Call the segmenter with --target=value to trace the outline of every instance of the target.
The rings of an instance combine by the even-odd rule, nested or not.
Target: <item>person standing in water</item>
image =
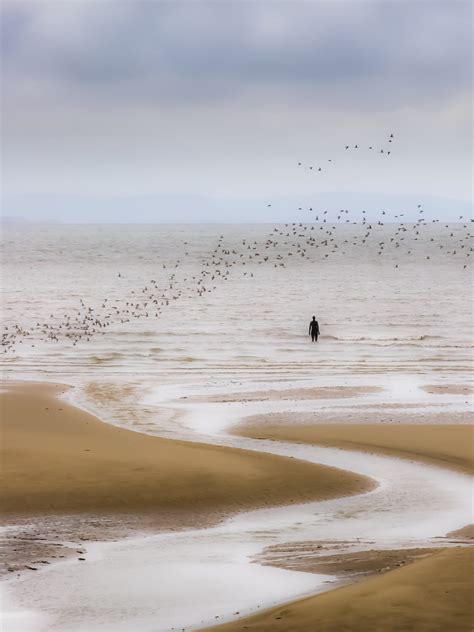
[[[318,321],[316,319],[314,315],[311,322],[310,320],[309,329],[309,335],[311,336],[312,342],[317,342],[318,340],[319,333],[320,333]]]

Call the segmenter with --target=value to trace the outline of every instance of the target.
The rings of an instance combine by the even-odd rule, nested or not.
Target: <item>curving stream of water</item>
[[[433,539],[468,524],[472,519],[472,489],[470,477],[456,472],[391,457],[334,449],[244,438],[228,435],[225,428],[239,416],[229,405],[210,406],[180,403],[180,425],[175,427],[176,436],[213,443],[288,456],[316,463],[338,467],[371,477],[378,482],[377,488],[365,494],[332,500],[249,512],[233,517],[212,528],[131,538],[116,542],[86,544],[87,563],[77,564],[76,560],[61,562],[32,575],[7,583],[3,603],[5,632],[38,632],[47,630],[66,632],[109,632],[192,630],[253,612],[258,609],[330,588],[336,577],[284,570],[252,562],[252,558],[269,545],[310,540],[333,541],[335,550],[342,541],[350,550],[428,546],[436,544]],[[148,405],[164,405],[162,396],[148,399]],[[245,407],[246,414],[261,410],[262,403]]]
[[[430,395],[417,385],[467,385],[472,367],[472,293],[462,261],[452,254],[453,242],[467,238],[461,225],[432,225],[420,236],[409,228],[403,247],[378,257],[379,243],[390,242],[393,226],[373,226],[373,241],[362,248],[351,245],[353,234],[362,234],[366,227],[337,225],[333,230],[339,253],[326,259],[322,248],[308,248],[307,258],[288,256],[288,245],[274,240],[271,249],[267,241],[273,226],[169,225],[30,225],[5,229],[4,320],[10,331],[17,324],[31,333],[2,358],[7,378],[59,381],[107,391],[97,411],[89,401],[76,401],[107,419],[141,432],[292,456],[368,475],[378,482],[376,491],[353,497],[241,514],[213,528],[86,545],[87,562],[66,561],[6,583],[2,620],[4,632],[36,632],[47,630],[66,632],[156,632],[173,629],[192,629],[330,587],[334,578],[253,564],[250,559],[267,546],[286,542],[321,539],[355,549],[431,545],[434,538],[471,522],[471,481],[466,475],[399,459],[308,446],[238,438],[227,433],[228,427],[251,414],[296,412],[324,419],[357,413],[367,419],[400,415],[414,422],[463,422],[472,408],[464,395]],[[315,386],[379,386],[383,391],[352,399],[242,402],[234,404],[204,404],[207,394],[284,387],[288,388]],[[217,248],[246,255],[245,270],[238,264],[218,267],[215,291],[197,296],[193,280],[214,267],[211,255]],[[72,344],[63,321],[83,313],[83,301],[101,322],[112,321],[93,338]],[[322,336],[317,347],[307,341],[308,320],[314,312],[320,320]],[[122,392],[112,405],[111,386],[130,388],[135,400],[122,406]],[[253,250],[286,262],[285,267],[260,265]],[[133,306],[137,314],[120,320],[112,310]],[[151,300],[159,300],[160,316],[146,313]],[[48,338],[49,327],[62,332],[59,340]],[[179,290],[182,298],[164,303]],[[201,403],[191,401],[194,395],[203,396]],[[323,226],[307,227],[319,234]]]

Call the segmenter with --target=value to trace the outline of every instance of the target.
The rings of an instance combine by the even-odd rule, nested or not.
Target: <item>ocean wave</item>
[[[126,354],[119,352],[109,352],[101,356],[96,355],[90,356],[90,361],[95,364],[101,364],[127,357]]]
[[[369,337],[365,336],[355,337],[342,337],[330,335],[322,335],[321,338],[343,342],[361,342],[382,343],[399,342],[403,343],[446,338],[438,335],[426,335],[402,337],[387,337],[383,338],[379,337]]]
[[[89,357],[90,361],[94,364],[104,364],[110,362],[125,360],[129,361],[139,359],[147,359],[151,358],[154,353],[158,353],[163,350],[159,348],[150,348],[150,349],[139,353],[133,352],[108,352],[103,355],[94,355]]]

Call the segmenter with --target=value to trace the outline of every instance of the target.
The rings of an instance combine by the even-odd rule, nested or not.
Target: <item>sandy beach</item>
[[[7,540],[5,565],[10,572],[39,568],[55,559],[81,554],[81,550],[58,548],[60,539],[78,540],[103,539],[127,535],[132,530],[157,530],[208,526],[233,513],[252,509],[361,493],[374,486],[370,479],[341,470],[257,452],[159,438],[112,426],[60,398],[70,387],[49,384],[21,383],[7,385],[1,394],[3,446],[4,502],[2,508],[3,524],[27,522],[32,517],[47,518],[38,531],[26,537]],[[435,549],[347,552],[342,545],[339,554],[324,555],[324,543],[304,542],[262,551],[255,561],[261,564],[305,572],[328,573],[356,583],[216,628],[224,630],[273,630],[277,624],[281,630],[378,630],[383,616],[385,630],[399,630],[400,621],[407,629],[438,630],[437,621],[450,620],[452,630],[466,631],[471,610],[469,574],[472,568],[471,548]],[[395,455],[472,473],[472,427],[467,425],[379,424],[277,424],[271,415],[260,415],[233,428],[233,434],[254,438],[320,445]],[[428,614],[419,608],[420,600],[436,600],[436,606]],[[470,529],[451,536],[464,545],[469,543]],[[76,526],[57,520],[62,516],[80,518]],[[107,530],[99,518],[112,517],[115,527]],[[99,524],[89,538],[88,524]],[[327,391],[344,397],[344,391],[336,388]],[[234,394],[220,400],[233,401]],[[355,389],[352,396],[367,389]],[[43,526],[49,522],[50,531]]]
[[[201,444],[162,439],[112,426],[57,397],[68,389],[62,385],[20,383],[3,390],[0,396],[2,415],[2,523],[27,523],[30,517],[50,516],[39,531],[25,537],[21,547],[17,541],[8,542],[5,563],[9,569],[20,570],[39,557],[50,559],[58,551],[44,543],[45,536],[54,539],[105,539],[125,534],[129,531],[206,527],[230,514],[257,508],[322,499],[359,493],[374,486],[370,479],[340,470],[267,454]],[[67,525],[58,518],[76,515]]]
[[[474,612],[471,577],[474,561],[474,550],[470,548],[455,548],[436,553],[422,560],[390,572],[380,577],[374,577],[355,584],[269,610],[247,619],[207,629],[217,632],[238,632],[245,630],[268,632],[276,630],[288,632],[313,632],[317,630],[323,632],[377,632],[381,630],[393,632],[408,631],[439,632],[448,629],[454,632],[471,632]]]
[[[265,551],[257,559],[261,563],[310,572],[331,572],[358,582],[326,593],[271,609],[251,617],[208,629],[230,632],[244,630],[268,631],[275,630],[310,632],[317,629],[327,632],[345,630],[365,632],[411,630],[442,631],[449,620],[449,629],[458,632],[471,631],[474,612],[472,593],[472,573],[474,566],[474,550],[469,546],[444,549],[394,551],[365,551],[324,556],[325,542],[303,542],[297,544],[281,545]],[[232,429],[234,434],[255,438],[321,445],[393,455],[472,473],[474,469],[472,443],[474,430],[470,425],[366,424],[286,425],[272,421],[272,415],[261,415]],[[450,535],[451,540],[469,544],[472,537],[471,525]],[[419,606],[430,603],[429,609]]]
[[[288,400],[309,400],[330,399],[351,398],[380,392],[380,388],[373,386],[350,387],[344,386],[337,386],[335,387],[297,388],[291,389],[280,388],[280,389],[248,391],[244,392],[223,394],[214,396],[198,397],[191,398],[190,401],[197,402],[230,403],[239,402],[237,403]]]
[[[466,424],[417,424],[407,423],[385,424],[378,423],[364,424],[345,423],[317,424],[298,424],[298,415],[292,415],[292,424],[275,423],[275,415],[260,415],[252,418],[251,422],[241,424],[232,431],[236,434],[254,438],[280,440],[313,444],[387,454],[455,468],[470,473],[474,472],[474,426]],[[279,415],[278,420],[284,419],[286,415]],[[404,418],[408,419],[405,411]],[[444,413],[445,421],[448,416]]]
[[[371,487],[371,481],[336,469],[320,467],[284,458],[200,444],[168,440],[141,434],[112,426],[77,408],[54,397],[62,387],[23,385],[2,394],[3,470],[4,475],[2,513],[8,515],[90,512],[193,513],[196,526],[219,518],[227,513],[265,506],[330,498],[335,496],[358,493]]]
[[[5,0],[0,7],[4,90],[0,93],[2,136],[0,454],[0,632],[405,632],[474,632],[474,413],[472,114],[473,7],[468,1],[219,2],[206,0],[70,2]]]

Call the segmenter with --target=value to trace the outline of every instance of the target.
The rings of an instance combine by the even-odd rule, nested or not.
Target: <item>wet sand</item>
[[[49,541],[59,539],[104,539],[121,536],[126,528],[150,530],[203,527],[216,522],[228,515],[246,510],[355,494],[371,488],[374,483],[369,479],[340,470],[267,454],[202,444],[158,438],[109,425],[90,414],[57,398],[67,387],[33,384],[17,384],[0,393],[2,417],[2,496],[1,515],[3,524],[24,524],[22,537],[34,556],[51,554]],[[19,561],[26,563],[22,541],[16,541],[9,548],[11,554],[7,564],[16,569]],[[45,535],[48,543],[39,541]]]
[[[245,630],[260,632],[272,632],[276,630],[284,632],[379,632],[398,632],[402,630],[422,632],[441,632],[445,630],[452,632],[472,632],[474,605],[472,595],[472,574],[474,563],[474,550],[471,546],[444,550],[385,574],[322,594],[267,610],[255,616],[208,629],[214,632],[239,632]]]
[[[39,568],[53,557],[81,555],[81,547],[65,552],[54,539],[105,539],[118,528],[183,528],[205,526],[235,512],[255,508],[357,493],[371,487],[370,480],[341,471],[262,453],[161,439],[107,425],[91,415],[55,397],[66,389],[60,386],[21,384],[2,393],[4,493],[3,522],[36,524],[31,548],[27,537],[16,541],[16,553],[10,545],[12,569]],[[369,551],[315,556],[307,554],[316,543],[299,543],[286,552],[283,545],[277,550],[263,552],[260,562],[297,570],[332,573],[349,579],[365,577],[358,583],[266,611],[255,616],[211,629],[231,632],[235,630],[366,631],[390,630],[445,630],[447,621],[454,632],[472,630],[472,548],[455,548],[438,551]],[[411,424],[381,425],[281,425],[267,422],[241,425],[234,431],[245,436],[311,443],[404,456],[472,472],[472,429],[465,425],[426,426]],[[55,534],[42,543],[45,557],[35,558],[43,525],[54,524]],[[60,519],[72,515],[77,524],[75,529]],[[451,538],[468,537],[466,530],[451,534]],[[419,606],[430,602],[430,609]]]
[[[468,386],[461,384],[452,384],[450,385],[425,385],[421,387],[425,391],[430,394],[449,395],[457,395],[468,396],[474,394],[474,388],[468,385]]]
[[[311,572],[337,576],[341,578],[356,579],[377,573],[385,573],[421,558],[427,557],[441,550],[432,548],[376,550],[371,549],[352,552],[346,552],[355,544],[347,542],[336,543],[332,541],[328,542],[301,542],[275,545],[267,548],[259,555],[255,559],[258,563],[296,571]],[[338,553],[324,554],[325,549],[333,551],[338,548]]]
[[[227,403],[238,402],[278,401],[285,400],[311,400],[328,399],[351,398],[359,396],[381,392],[383,389],[373,386],[334,386],[330,387],[322,387],[282,389],[236,392],[216,395],[189,397],[182,397],[191,403],[198,402]]]
[[[276,422],[274,415],[264,415],[256,416],[234,428],[233,433],[247,437],[307,443],[311,444],[380,453],[414,459],[471,473],[474,471],[474,426],[465,424],[412,424],[408,423],[386,424],[363,424],[345,423],[319,424],[299,423],[286,424],[278,422],[286,416],[280,413]],[[294,414],[291,419],[297,420],[298,416]]]
[[[259,563],[308,572],[330,573],[359,582],[329,592],[268,610],[258,615],[212,628],[217,632],[237,632],[243,630],[267,631],[336,632],[343,630],[354,632],[369,632],[410,630],[468,632],[472,630],[474,608],[472,575],[474,568],[474,549],[469,546],[444,549],[419,549],[396,551],[376,551],[368,550],[351,553],[343,552],[348,543],[341,543],[341,554],[324,555],[325,543],[303,542],[268,548],[258,558]],[[275,415],[258,415],[233,429],[235,434],[256,438],[299,442],[388,454],[419,460],[472,473],[474,464],[473,443],[474,431],[470,425],[373,424],[284,424],[275,422]],[[445,541],[469,544],[472,537],[472,525],[448,534]],[[367,580],[366,575],[375,575]]]

